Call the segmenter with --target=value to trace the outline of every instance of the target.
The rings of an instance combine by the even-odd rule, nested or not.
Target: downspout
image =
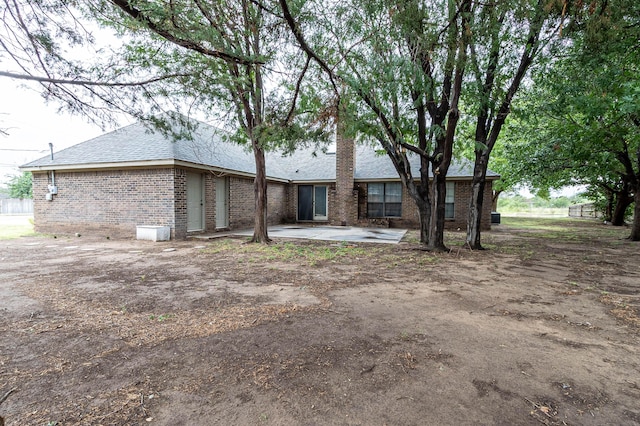
[[[53,149],[53,145],[50,141],[49,145],[50,151],[50,158],[52,162],[54,159]],[[54,170],[51,171],[52,186],[55,186],[55,177]]]

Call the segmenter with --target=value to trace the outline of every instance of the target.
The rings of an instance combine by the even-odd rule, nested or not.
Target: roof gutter
[[[58,164],[35,166],[21,166],[20,169],[27,172],[64,171],[97,171],[106,170],[129,169],[165,168],[176,167],[181,167],[225,174],[235,176],[250,178],[255,178],[255,173],[246,172],[218,167],[202,165],[173,159],[165,160],[142,161],[122,162],[96,163],[78,164]],[[272,176],[267,176],[268,180],[277,182],[288,183],[289,179]]]

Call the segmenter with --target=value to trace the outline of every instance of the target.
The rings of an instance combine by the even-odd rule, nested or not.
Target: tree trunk
[[[429,235],[427,249],[434,251],[449,251],[444,242],[445,211],[446,189],[446,178],[444,174],[434,172],[433,188],[434,192],[433,197],[433,201],[436,207],[431,211],[432,215],[429,226]]]
[[[471,185],[471,198],[469,204],[469,216],[467,220],[467,233],[466,242],[470,249],[475,250],[484,250],[480,238],[481,234],[480,229],[480,225],[482,221],[482,211],[484,187],[484,179],[476,179],[475,176]]]
[[[481,225],[485,183],[488,159],[488,155],[482,153],[476,152],[476,158],[474,166],[474,174],[472,182],[471,193],[468,216],[467,227],[466,244],[473,250],[483,250],[481,243]]]
[[[251,242],[262,243],[267,243],[271,241],[268,235],[267,228],[267,192],[266,169],[265,154],[263,149],[254,142],[253,148],[256,166],[256,175],[254,180],[255,202],[254,233]]]
[[[504,191],[501,190],[494,190],[492,196],[492,212],[497,212],[498,208],[498,202],[500,194]]]
[[[607,191],[607,203],[605,208],[604,217],[605,221],[610,222],[612,222],[614,209],[615,199],[615,197],[613,191]]]
[[[428,248],[429,234],[431,219],[431,204],[428,199],[427,201],[420,199],[422,200],[415,200],[418,210],[420,229],[420,244]]]
[[[640,241],[640,185],[635,189],[634,200],[635,204],[634,209],[634,215],[631,234],[628,238],[632,241]]]
[[[429,249],[429,234],[431,225],[432,213],[432,204],[430,196],[429,165],[428,159],[421,158],[420,179],[420,184],[416,185],[410,174],[400,167],[396,168],[409,195],[416,205],[418,212],[420,231],[420,245],[424,248]]]
[[[625,213],[628,206],[632,203],[634,199],[630,196],[626,190],[624,190],[616,193],[616,203],[615,208],[612,215],[611,222],[613,226],[623,226],[625,222]]]

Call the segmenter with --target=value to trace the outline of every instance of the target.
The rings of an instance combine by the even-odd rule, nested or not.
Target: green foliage
[[[471,0],[453,2],[445,0],[411,1],[395,3],[379,0],[349,0],[342,2],[307,1],[297,11],[296,18],[302,20],[302,28],[316,28],[311,33],[311,50],[327,64],[325,68],[341,86],[336,88],[340,96],[339,112],[341,124],[347,134],[357,134],[365,141],[384,149],[421,213],[421,242],[429,247],[443,249],[444,210],[437,207],[445,198],[430,196],[429,169],[438,169],[433,185],[438,186],[441,194],[450,161],[455,131],[459,119],[458,108],[462,83],[461,77],[464,72],[469,34]],[[413,171],[407,158],[408,152],[421,157],[421,168]],[[431,210],[436,213],[432,222]]]
[[[16,175],[11,178],[8,183],[9,195],[12,198],[33,198],[32,183],[32,176],[31,172],[25,172],[20,175]]]
[[[591,14],[586,11],[574,19],[568,29],[571,39],[557,58],[539,68],[534,76],[536,84],[528,90],[527,97],[519,102],[516,109],[518,120],[510,130],[508,157],[510,162],[516,165],[515,176],[539,189],[557,188],[563,185],[581,183],[590,185],[593,190],[622,190],[625,185],[636,183],[640,177],[639,163],[634,158],[640,150],[640,43],[640,34],[638,18],[640,10],[637,2],[618,0],[609,4],[594,2],[593,7],[602,7],[603,13]]]
[[[167,2],[130,1],[125,7],[101,9],[101,16],[111,16],[112,20],[104,20],[104,25],[117,27],[128,39],[121,53],[127,65],[154,74],[182,74],[178,86],[164,85],[159,92],[147,94],[154,99],[160,99],[177,111],[188,111],[187,116],[197,112],[227,124],[234,132],[233,141],[250,144],[263,149],[270,149],[286,143],[286,149],[293,149],[296,142],[312,140],[326,143],[326,123],[318,119],[320,102],[317,95],[311,91],[309,79],[318,71],[305,66],[305,59],[298,51],[286,47],[290,41],[281,21],[265,11],[258,5],[248,1],[224,1],[202,2],[184,0]],[[129,15],[132,10],[140,11],[142,18]]]
[[[159,322],[163,322],[172,318],[174,316],[171,314],[161,314],[159,315],[151,314],[149,317],[150,320]]]

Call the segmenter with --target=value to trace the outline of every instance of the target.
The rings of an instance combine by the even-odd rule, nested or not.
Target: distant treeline
[[[519,195],[502,195],[498,201],[498,212],[526,211],[532,209],[567,208],[572,205],[592,202],[590,200],[580,195],[577,195],[569,197],[564,196],[545,198],[537,196],[529,198]]]

